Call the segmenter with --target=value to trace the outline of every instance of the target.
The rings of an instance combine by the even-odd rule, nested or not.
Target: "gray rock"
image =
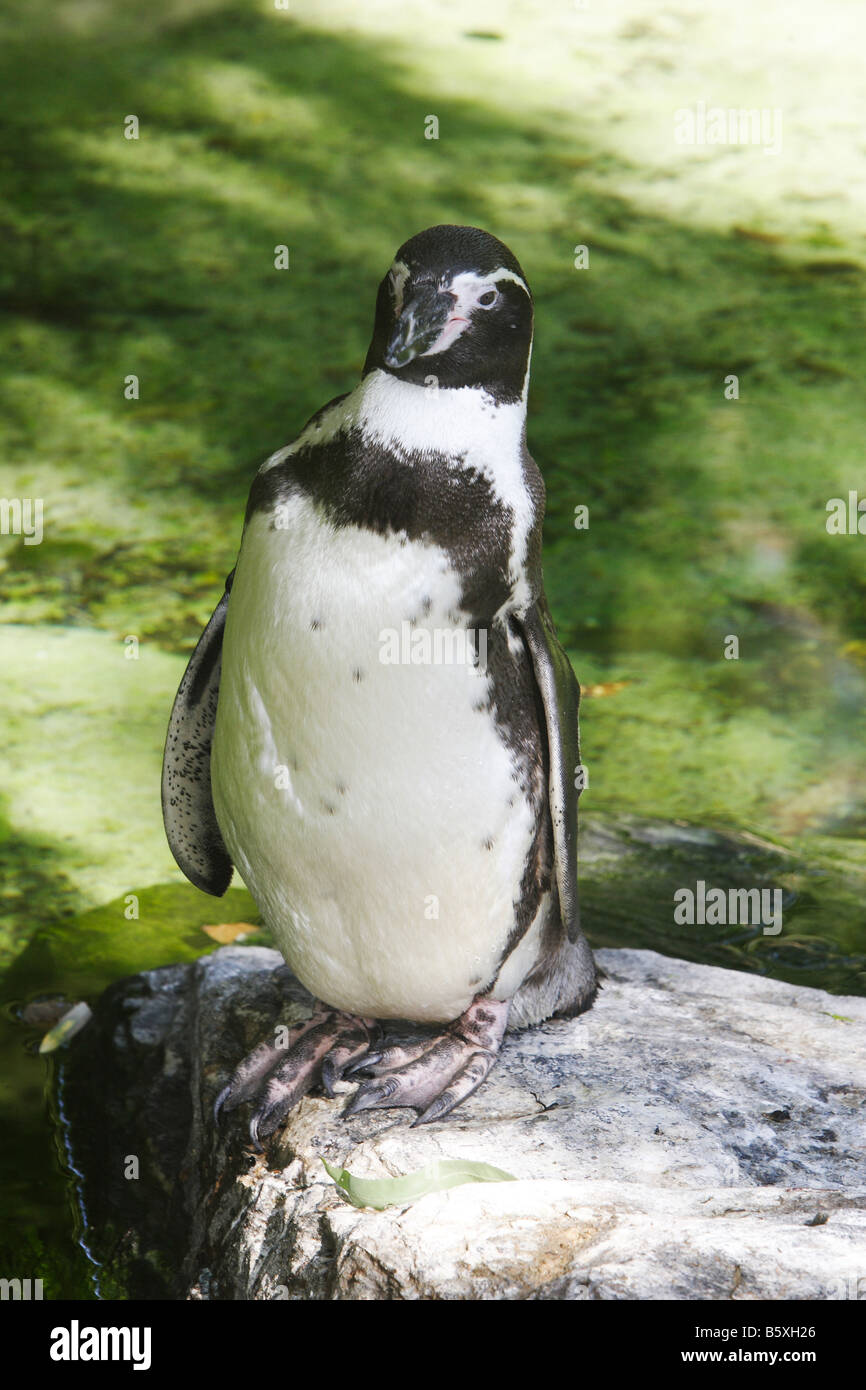
[[[243,1111],[218,1132],[211,1119],[212,1101],[235,1063],[280,1020],[291,1022],[309,1009],[309,998],[272,950],[241,946],[121,982],[102,997],[93,1023],[72,1047],[63,1082],[73,1158],[84,1177],[81,1194],[91,1243],[124,1290],[149,1297],[326,1299],[843,1298],[865,1273],[866,1207],[862,1105],[866,1083],[866,1002],[638,950],[598,951],[607,979],[590,1014],[507,1035],[501,1062],[481,1090],[445,1121],[412,1130],[412,1111],[367,1112],[344,1122],[339,1101],[306,1097],[263,1156],[249,1150]],[[415,1171],[437,1158],[472,1158],[507,1169],[517,1182],[468,1185],[379,1212],[351,1207],[323,1169],[322,1157],[364,1177]],[[141,1157],[139,1181],[124,1181],[120,1165],[130,1154]]]

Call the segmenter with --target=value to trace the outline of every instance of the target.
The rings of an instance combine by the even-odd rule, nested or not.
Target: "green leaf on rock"
[[[477,1161],[461,1159],[439,1159],[418,1171],[393,1178],[377,1179],[360,1178],[337,1166],[331,1166],[323,1157],[322,1162],[330,1176],[352,1204],[360,1208],[384,1209],[390,1206],[410,1203],[429,1193],[448,1189],[465,1183],[515,1181],[515,1176],[492,1165]]]

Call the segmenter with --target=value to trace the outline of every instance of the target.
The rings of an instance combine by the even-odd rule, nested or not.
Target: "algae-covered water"
[[[398,244],[425,225],[447,221],[482,224],[514,247],[534,288],[537,313],[528,442],[548,485],[544,575],[554,614],[583,686],[584,921],[595,944],[638,945],[849,993],[866,993],[866,536],[855,529],[866,487],[863,447],[864,305],[862,16],[840,0],[825,6],[820,35],[798,6],[680,2],[674,10],[626,0],[600,6],[436,0],[404,6],[296,1],[287,12],[263,0],[163,0],[145,7],[15,0],[0,19],[3,202],[0,208],[0,496],[42,502],[42,537],[0,533],[3,771],[0,789],[0,937],[4,1231],[1,1275],[45,1278],[47,1295],[95,1293],[94,1273],[73,1226],[57,1066],[32,1054],[40,1029],[17,1020],[33,997],[91,998],[120,976],[214,948],[205,926],[259,921],[242,886],[219,904],[184,883],[163,840],[158,777],[167,716],[185,661],[234,561],[251,471],[329,397],[352,386],[364,358],[376,287]],[[673,921],[673,892],[701,878],[718,886],[770,885],[784,892],[784,930],[681,927]],[[675,112],[702,102],[782,111],[782,147],[676,144]],[[829,533],[827,502],[853,496],[854,533]]]

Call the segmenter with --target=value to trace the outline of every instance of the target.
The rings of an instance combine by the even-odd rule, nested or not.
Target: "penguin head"
[[[532,340],[533,309],[531,293],[518,261],[501,241],[479,228],[442,224],[425,230],[403,243],[379,287],[373,336],[364,367],[364,375],[377,369],[419,386],[434,383],[443,388],[482,387],[501,403],[519,401],[524,393]]]

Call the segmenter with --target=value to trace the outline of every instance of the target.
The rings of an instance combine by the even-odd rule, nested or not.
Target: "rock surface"
[[[243,1110],[218,1132],[210,1108],[229,1071],[276,1023],[303,1016],[309,998],[274,951],[237,945],[195,962],[126,979],[107,991],[64,1067],[62,1087],[72,1160],[79,1171],[88,1242],[103,1263],[103,1275],[136,1296],[226,1299],[614,1299],[839,1298],[849,1296],[866,1236],[866,1171],[862,1107],[866,1083],[866,1002],[641,951],[604,949],[596,954],[608,977],[594,1009],[582,1017],[508,1035],[501,1061],[480,1091],[444,1122],[413,1130],[411,1110],[368,1112],[343,1121],[340,1100],[306,1097],[264,1154],[252,1154]],[[504,1168],[518,1181],[464,1186],[379,1212],[352,1207],[323,1170],[322,1157],[361,1176],[388,1176],[417,1170],[436,1158],[472,1158]],[[139,1158],[139,1181],[126,1179],[130,1155]]]

